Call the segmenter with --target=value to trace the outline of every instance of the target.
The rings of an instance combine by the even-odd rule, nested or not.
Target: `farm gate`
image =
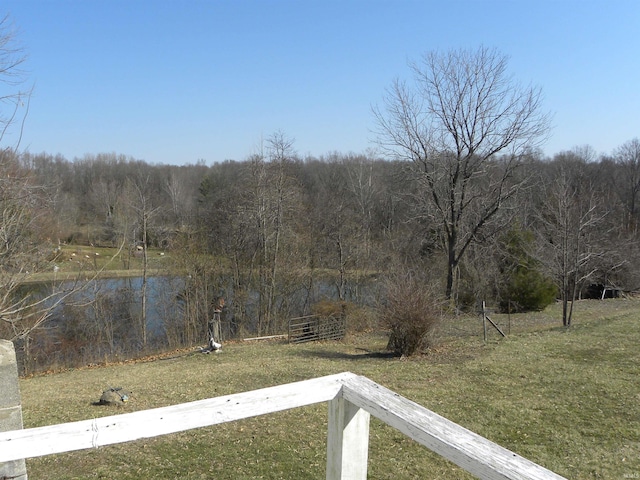
[[[288,331],[288,339],[290,343],[300,343],[323,340],[339,340],[345,337],[346,329],[346,317],[343,315],[336,316],[332,315],[325,316],[319,315],[309,315],[307,316],[297,317],[289,320]]]

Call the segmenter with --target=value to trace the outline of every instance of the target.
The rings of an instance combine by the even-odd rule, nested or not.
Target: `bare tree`
[[[549,116],[541,111],[542,90],[532,87],[522,87],[507,74],[507,58],[494,50],[482,47],[476,50],[456,50],[445,53],[435,52],[426,54],[420,63],[411,64],[415,83],[411,85],[397,80],[387,92],[384,109],[373,108],[378,127],[378,142],[384,152],[395,158],[410,161],[430,207],[422,213],[439,226],[448,258],[448,267],[445,293],[448,299],[452,296],[455,272],[465,252],[487,226],[508,199],[516,193],[521,183],[514,175],[522,157],[540,144],[549,129]]]
[[[160,212],[160,207],[153,207],[150,193],[151,185],[149,177],[140,172],[138,176],[134,179],[130,180],[129,185],[131,192],[131,202],[130,207],[135,214],[136,220],[134,230],[134,236],[135,252],[142,254],[142,279],[140,296],[141,304],[141,310],[139,320],[139,328],[141,340],[143,348],[147,348],[148,337],[147,324],[148,294],[147,290],[149,273],[148,270],[149,260],[148,256],[149,238],[152,218]]]
[[[190,207],[189,202],[189,196],[187,190],[186,182],[175,171],[171,171],[165,180],[164,187],[170,198],[171,206],[171,211],[176,222],[176,227],[183,230],[187,224],[188,212]]]
[[[596,186],[591,178],[585,173],[586,161],[579,150],[558,155],[555,164],[551,166],[550,178],[543,180],[542,202],[538,217],[538,231],[542,250],[538,257],[555,279],[560,291],[562,306],[562,320],[565,327],[571,327],[574,302],[578,298],[581,285],[597,271],[596,261],[604,254],[598,239],[606,234],[601,228],[607,213]]]
[[[28,103],[29,93],[19,88],[24,84],[25,76],[21,68],[26,58],[21,47],[17,44],[15,32],[6,16],[0,20],[0,219],[0,324],[0,337],[11,339],[24,338],[47,318],[47,311],[42,308],[46,299],[34,299],[26,292],[21,292],[20,287],[33,273],[49,266],[48,257],[51,253],[42,247],[35,235],[38,225],[45,217],[47,202],[47,190],[35,181],[29,171],[21,166],[16,150],[19,146],[23,123],[20,119],[20,109]],[[18,134],[11,138],[13,127],[18,127]]]
[[[266,264],[270,266],[268,275],[269,279],[267,302],[267,325],[271,326],[274,320],[275,302],[277,288],[282,260],[281,255],[283,231],[285,227],[285,215],[286,203],[292,191],[288,186],[288,178],[286,167],[293,157],[293,146],[294,140],[288,137],[282,132],[278,131],[271,135],[267,141],[269,157],[273,171],[271,180],[272,194],[271,217],[270,222],[273,228],[271,242],[265,242],[264,248]]]
[[[292,172],[295,158],[294,141],[282,132],[278,131],[270,136],[266,142],[266,153],[255,154],[250,160],[250,172],[247,190],[249,198],[250,211],[246,212],[257,227],[257,242],[256,257],[259,273],[259,302],[257,327],[258,333],[270,333],[278,330],[278,310],[282,310],[282,304],[278,305],[277,299],[280,288],[285,278],[284,265],[286,258],[283,252],[292,235],[292,216],[300,202],[298,185]]]
[[[371,159],[364,156],[350,157],[345,161],[345,166],[348,179],[348,189],[351,195],[356,208],[359,244],[361,244],[362,258],[360,264],[367,268],[372,255],[372,240],[373,218],[374,201],[378,193],[378,186],[374,172],[374,163]]]
[[[40,248],[33,235],[39,221],[43,216],[36,213],[46,208],[46,196],[43,188],[32,181],[31,176],[17,165],[16,157],[12,152],[5,150],[0,153],[0,214],[2,218],[0,225],[0,289],[2,293],[0,297],[0,317],[12,327],[14,336],[19,336],[23,329],[18,322],[26,312],[30,310],[31,302],[28,295],[16,295],[20,284],[24,282],[47,261],[47,253]]]
[[[57,245],[53,245],[42,236],[43,224],[47,224],[52,214],[51,190],[37,181],[32,172],[20,165],[17,154],[6,149],[0,151],[0,236],[0,337],[17,342],[23,353],[23,368],[27,369],[31,362],[32,352],[30,346],[34,331],[43,328],[59,307],[70,301],[99,275],[100,271],[86,271],[84,263],[74,278],[56,279],[57,263],[68,259],[62,258]],[[35,274],[50,273],[51,282],[34,282]]]
[[[3,149],[9,148],[16,150],[20,143],[24,123],[27,113],[31,91],[22,88],[25,82],[26,77],[22,67],[26,60],[23,48],[18,43],[16,33],[8,15],[0,19],[0,143]],[[18,127],[18,132],[14,133],[11,128]]]
[[[640,194],[640,141],[637,137],[623,144],[623,145],[616,150],[614,157],[615,162],[622,168],[617,170],[618,175],[615,177],[616,189],[622,200],[626,208],[625,225],[628,231],[635,233],[637,229],[638,201]]]
[[[348,177],[345,173],[344,159],[336,156],[319,173],[316,182],[317,194],[312,198],[313,209],[315,213],[317,228],[316,237],[324,240],[326,246],[319,249],[326,266],[337,268],[339,275],[336,281],[336,291],[338,298],[342,301],[346,299],[347,281],[347,269],[353,266],[354,260],[353,256],[354,244],[357,240],[353,234],[354,230],[355,216],[346,194]]]

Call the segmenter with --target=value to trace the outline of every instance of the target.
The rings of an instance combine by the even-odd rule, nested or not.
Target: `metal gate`
[[[331,315],[327,316],[315,315],[306,316],[293,318],[289,320],[288,333],[288,339],[290,343],[299,343],[323,340],[339,340],[345,337],[346,329],[346,319],[344,315],[336,316]]]

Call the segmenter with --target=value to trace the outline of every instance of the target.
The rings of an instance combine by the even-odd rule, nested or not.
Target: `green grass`
[[[28,282],[35,282],[58,281],[92,278],[96,273],[100,277],[118,278],[142,275],[143,265],[143,258],[140,252],[130,252],[125,249],[110,247],[97,247],[74,245],[64,245],[54,252],[49,260],[57,267],[57,271],[44,271],[33,274],[29,277]],[[149,275],[160,273],[168,268],[171,255],[163,250],[151,247],[148,251],[148,260],[147,269]]]
[[[640,300],[617,300],[578,303],[574,326],[569,331],[557,327],[560,316],[556,305],[538,314],[511,316],[511,335],[503,340],[493,330],[486,345],[482,340],[482,327],[477,317],[459,317],[441,328],[437,346],[429,355],[407,359],[391,358],[383,353],[387,338],[378,334],[351,336],[344,342],[294,345],[278,343],[238,342],[225,345],[223,352],[215,356],[183,351],[153,361],[80,369],[20,380],[25,428],[169,405],[347,371],[363,375],[570,479],[602,479],[637,478],[640,468]],[[170,478],[193,479],[300,479],[323,478],[326,459],[327,405],[318,405],[182,433],[96,449],[27,460],[29,479],[117,478],[122,479]],[[376,419],[371,419],[369,479],[462,479],[470,476]],[[131,401],[120,409],[91,405],[108,386],[121,386],[134,392]],[[507,317],[496,315],[494,319],[506,329]]]

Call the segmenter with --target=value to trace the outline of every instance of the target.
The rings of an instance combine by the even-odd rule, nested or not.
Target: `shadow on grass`
[[[393,352],[385,351],[373,351],[361,348],[355,349],[363,353],[351,353],[321,349],[306,350],[298,352],[298,355],[309,358],[315,358],[349,360],[353,361],[371,359],[388,359],[399,358],[399,355]]]

